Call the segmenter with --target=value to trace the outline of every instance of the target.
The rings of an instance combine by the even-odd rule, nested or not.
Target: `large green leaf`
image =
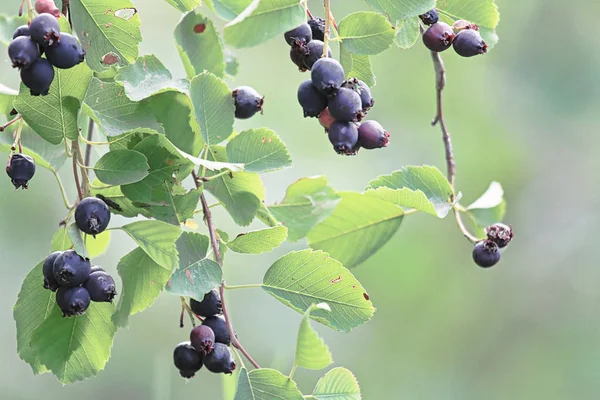
[[[326,251],[333,257],[340,261],[346,267],[351,268],[365,261],[387,243],[398,229],[402,221],[403,213],[402,209],[391,203],[375,197],[352,192],[340,192],[342,199],[332,214],[309,232],[307,236],[310,247]]]
[[[340,61],[346,73],[346,78],[357,78],[365,82],[370,88],[376,85],[376,78],[372,70],[370,56],[354,54],[347,50],[342,42],[340,45]]]
[[[437,168],[429,166],[407,166],[388,175],[380,176],[369,183],[370,188],[377,189],[367,191],[368,195],[378,197],[401,206],[418,210],[443,219],[452,208],[456,200],[453,189],[448,181]]]
[[[302,24],[305,20],[305,12],[302,4],[302,0],[254,0],[249,6],[234,19],[226,25],[223,34],[226,42],[231,45],[238,48],[250,47],[258,45],[291,29]]]
[[[407,49],[412,47],[417,41],[420,36],[419,23],[419,17],[414,17],[399,22],[396,27],[395,43],[399,47],[403,49]]]
[[[226,150],[228,161],[232,163],[240,163],[244,164],[244,169],[249,172],[265,172],[291,166],[291,160],[290,155],[285,145],[273,130],[266,128],[261,128],[257,129],[251,129],[240,133],[227,143]]]
[[[330,370],[319,380],[313,392],[312,397],[318,400],[362,400],[359,384],[352,372],[343,367],[338,367]]]
[[[172,269],[178,262],[178,256],[175,241],[179,238],[181,231],[179,227],[160,221],[137,221],[121,227],[120,229],[126,232],[156,263],[165,268]]]
[[[223,47],[219,35],[210,19],[196,12],[190,12],[180,21],[175,30],[175,39],[177,43],[177,47],[189,79],[205,71],[212,73],[217,76],[222,77],[224,74],[225,67]]]
[[[122,185],[140,181],[148,175],[149,166],[146,158],[143,154],[136,151],[123,149],[121,150],[114,150],[104,154],[96,163],[94,167],[94,171],[99,180],[106,184],[113,185]]]
[[[148,210],[153,217],[159,220],[175,225],[179,225],[192,218],[198,204],[202,190],[193,189],[186,193],[180,194],[175,194],[167,188],[163,191],[159,191],[154,194],[153,203],[158,205],[151,206]]]
[[[13,33],[17,27],[27,24],[27,15],[20,16],[22,17],[14,16],[0,15],[0,43],[4,45],[4,46],[8,46],[12,40]]]
[[[193,232],[183,232],[176,243],[179,255],[179,265],[186,267],[207,257],[209,245],[209,240],[208,236]]]
[[[311,317],[317,321],[340,331],[349,331],[371,319],[375,310],[366,291],[348,269],[344,268],[340,262],[330,257],[327,253],[320,251],[309,250],[311,249],[289,253],[277,260],[266,273],[263,280],[263,289],[287,306],[301,313],[313,304],[326,303],[331,307],[331,312],[317,309],[311,313]]]
[[[369,5],[378,11],[387,16],[393,21],[405,19],[423,14],[434,7],[436,4],[436,0],[365,0]],[[443,5],[443,1],[438,5]]]
[[[487,190],[480,197],[467,207],[467,213],[475,225],[482,230],[486,227],[495,223],[502,222],[506,211],[506,202],[503,197],[504,193],[503,189],[500,183],[496,182],[492,182]]]
[[[252,2],[252,0],[210,0],[212,3],[212,8],[217,15],[222,19],[228,21],[232,20],[248,7]]]
[[[339,34],[345,49],[350,52],[363,55],[370,55],[377,54],[389,48],[393,42],[395,34],[394,28],[390,23],[383,15],[372,12],[355,12],[342,19],[339,23]]]
[[[239,235],[232,241],[226,245],[233,251],[240,253],[258,254],[262,253],[269,252],[278,247],[286,240],[288,231],[286,227],[281,226],[252,231]]]
[[[200,5],[202,2],[201,0],[166,0],[167,2],[179,10],[179,11],[184,12],[192,10],[196,7]]]
[[[276,399],[287,400],[303,400],[303,397],[295,382],[274,369],[263,368],[254,370],[248,373],[246,369],[242,368],[239,375],[238,381],[238,385],[234,400],[272,400]]]
[[[313,310],[320,310],[330,311],[330,306],[326,303],[319,303],[321,304],[312,305],[306,310],[299,329],[297,340],[296,351],[294,365],[309,369],[318,370],[322,369],[334,362],[329,349],[317,332],[311,327],[309,318]]]
[[[489,46],[495,45],[498,41],[498,37],[495,30],[500,20],[499,10],[494,0],[446,0],[439,3],[437,8],[440,13],[441,19],[450,22],[460,19],[469,21],[478,25],[481,33]]]
[[[141,23],[134,5],[128,0],[70,0],[70,11],[75,30],[86,52],[86,60],[89,66],[96,71],[101,71],[113,64],[124,65],[133,63],[138,55],[138,46],[142,39],[140,28]]]

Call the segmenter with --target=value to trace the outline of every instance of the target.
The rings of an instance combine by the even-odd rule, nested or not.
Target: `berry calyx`
[[[358,138],[358,130],[355,123],[349,122],[335,121],[330,127],[328,131],[328,137],[336,153],[346,155],[355,155],[358,150],[357,146]]]
[[[504,248],[510,243],[514,236],[513,232],[511,227],[501,223],[497,223],[486,228],[487,238],[495,243],[500,248]]]
[[[248,119],[260,111],[262,114],[262,107],[264,103],[264,96],[260,95],[255,89],[247,86],[242,86],[233,90],[232,93],[235,103],[235,117],[239,119]]]
[[[90,274],[87,280],[84,282],[83,287],[87,289],[93,302],[112,302],[114,298],[117,294],[114,279],[107,273],[103,271],[97,271]]]
[[[497,245],[493,241],[489,240],[483,240],[476,244],[473,250],[472,256],[475,263],[479,266],[483,268],[488,268],[494,266],[500,260],[501,254]]]
[[[90,274],[91,267],[89,259],[80,256],[73,250],[67,250],[58,255],[53,265],[53,270],[57,283],[62,287],[72,287],[81,285],[87,280]]]
[[[307,23],[303,23],[303,24],[289,31],[284,33],[284,37],[287,43],[291,46],[295,44],[301,44],[299,43],[307,44],[313,39],[311,27]]]
[[[424,14],[418,16],[425,25],[432,25],[438,22],[439,18],[439,17],[438,13],[436,9],[432,9]]]
[[[34,175],[36,170],[36,166],[34,160],[30,156],[20,153],[12,154],[9,164],[6,168],[6,172],[11,179],[12,184],[13,184],[16,190],[20,188],[27,189],[28,187],[28,183]]]
[[[325,20],[322,18],[318,17],[314,17],[310,19],[307,22],[310,27],[312,31],[312,36],[313,40],[317,40],[324,41],[325,33],[324,35],[325,29]]]
[[[84,61],[86,52],[83,49],[78,41],[74,36],[67,33],[62,33],[61,36],[60,41],[48,47],[45,51],[47,60],[55,67],[63,69],[69,69]]]
[[[203,360],[205,367],[210,371],[214,373],[220,373],[231,374],[236,368],[236,364],[234,360],[230,349],[225,345],[220,343],[216,343],[212,352],[205,356]]]
[[[56,299],[57,304],[63,313],[64,317],[76,316],[81,315],[86,311],[90,304],[91,299],[89,293],[85,288],[78,286],[74,287],[61,287],[57,290]]]
[[[366,149],[373,149],[386,147],[388,145],[390,136],[388,132],[377,122],[372,120],[362,122],[358,129],[358,145]]]
[[[29,26],[27,25],[23,25],[21,26],[20,26],[14,31],[12,39],[17,39],[15,38],[23,36],[27,37],[30,36]]]
[[[205,318],[202,324],[211,328],[214,333],[215,337],[215,343],[220,343],[228,346],[231,342],[230,334],[226,324],[225,319],[221,316],[213,316]]]
[[[328,106],[331,116],[337,121],[345,122],[356,121],[362,118],[362,102],[358,93],[352,89],[341,87],[336,94],[329,99]]]
[[[214,333],[211,328],[205,325],[200,325],[195,327],[194,327],[190,333],[190,340],[191,344],[201,355],[205,356],[213,351],[215,341],[215,337]]]
[[[302,106],[304,113],[304,117],[318,117],[323,110],[327,107],[328,102],[326,96],[313,85],[311,80],[306,80],[300,84],[297,94],[298,102]]]
[[[311,70],[316,61],[317,61],[321,58],[323,54],[324,42],[317,40],[313,40],[305,46],[308,50],[305,54],[303,58],[303,62],[305,66],[309,70]],[[331,58],[332,54],[331,49],[328,47],[327,57]]]
[[[52,14],[54,17],[59,18],[61,14],[59,9],[56,6],[53,0],[36,0],[35,5],[35,9],[38,14],[47,13]]]
[[[78,228],[85,233],[94,236],[103,232],[108,225],[111,218],[111,214],[109,209],[105,202],[98,198],[94,197],[87,197],[79,202],[75,210],[75,221]]]
[[[45,58],[38,57],[37,59],[29,68],[21,69],[20,76],[23,84],[29,88],[31,96],[47,95],[53,80],[54,80],[54,69],[51,63]]]
[[[447,24],[443,22],[437,22],[429,27],[424,33],[422,39],[424,44],[429,50],[437,52],[441,52],[447,50],[451,46],[455,36],[452,28]]]
[[[203,362],[202,357],[192,346],[190,342],[182,342],[175,347],[173,355],[174,365],[179,371],[181,376],[187,379],[191,378],[196,375],[194,374],[202,368]]]
[[[194,313],[202,317],[211,317],[218,314],[222,314],[222,305],[221,298],[219,293],[215,288],[209,292],[205,294],[202,301],[198,301],[194,299],[190,299],[190,307]]]
[[[304,58],[309,55],[309,50],[307,46],[303,44],[297,45],[295,44],[290,47],[290,58],[293,63],[297,66],[300,72],[306,72],[308,69],[304,63]]]
[[[62,252],[60,251],[56,251],[48,256],[44,262],[43,266],[43,270],[44,282],[43,287],[54,292],[60,287],[55,277],[53,267],[54,263],[56,259]]]
[[[27,68],[34,64],[40,56],[39,48],[38,45],[26,36],[19,36],[12,40],[8,48],[9,59],[11,59],[13,68],[18,68],[20,69]]]
[[[41,13],[31,21],[30,30],[31,39],[38,44],[44,46],[49,46],[60,40],[60,26],[55,16],[49,13]]]
[[[321,58],[316,61],[312,67],[311,74],[311,79],[314,86],[319,90],[327,95],[332,95],[339,89],[344,81],[344,72],[343,68],[339,62],[332,58]]]
[[[486,43],[482,38],[479,32],[475,30],[470,29],[466,29],[459,32],[454,39],[453,43],[453,47],[457,54],[463,57],[472,57],[478,55],[485,54],[488,47]]]

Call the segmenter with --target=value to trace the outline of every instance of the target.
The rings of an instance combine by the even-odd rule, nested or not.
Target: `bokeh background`
[[[381,251],[353,271],[367,289],[378,310],[371,322],[346,335],[318,325],[337,362],[356,373],[365,399],[597,399],[600,395],[600,275],[599,216],[600,120],[599,40],[596,17],[600,11],[600,2],[589,2],[582,8],[560,0],[497,1],[501,11],[498,46],[487,56],[463,60],[450,51],[444,55],[447,65],[446,118],[453,136],[457,165],[457,184],[467,204],[485,190],[492,179],[503,183],[508,203],[507,220],[516,230],[516,240],[503,255],[501,263],[488,271],[477,268],[471,260],[471,246],[462,238],[451,218],[441,221],[424,214],[407,217],[400,230]],[[108,367],[97,378],[64,387],[50,374],[35,376],[17,354],[12,308],[23,278],[48,252],[50,240],[65,212],[51,173],[40,169],[28,192],[15,192],[7,178],[0,185],[0,398],[9,400],[34,399],[221,399],[222,377],[203,372],[189,383],[179,377],[171,362],[173,347],[188,336],[188,328],[178,328],[179,299],[164,293],[150,310],[131,318],[129,328],[118,331]],[[268,126],[277,131],[291,150],[294,168],[264,175],[268,201],[281,200],[287,186],[299,177],[325,174],[337,190],[361,190],[370,179],[408,164],[432,164],[445,168],[439,129],[429,125],[434,109],[434,81],[429,54],[420,43],[407,52],[394,48],[372,59],[379,84],[373,89],[376,105],[369,116],[380,121],[393,134],[388,149],[362,153],[350,159],[335,155],[316,121],[302,118],[296,99],[296,87],[307,76],[299,74],[288,58],[288,47],[277,38],[259,47],[235,52],[242,66],[230,85],[251,84],[267,97],[264,115],[239,124],[238,128]],[[300,316],[257,288],[232,292],[228,299],[238,335],[261,364],[290,371]],[[139,54],[155,53],[176,76],[184,76],[171,33],[181,15],[163,0],[133,0],[141,15],[144,40]],[[261,256],[227,255],[226,273],[229,284],[258,283],[273,260],[291,250],[305,247],[304,242],[287,245]],[[134,245],[123,233],[115,232],[109,253],[96,261],[116,275],[116,264]],[[0,53],[0,82],[17,89],[19,80],[3,49]],[[336,18],[368,6],[360,0],[333,0]],[[296,375],[302,391],[309,394],[322,372],[299,370]],[[221,209],[214,214],[218,225],[233,235],[242,232]],[[2,0],[0,12],[16,15],[20,0]],[[314,14],[323,15],[320,1],[310,1]],[[62,167],[63,180],[70,181],[70,168]]]

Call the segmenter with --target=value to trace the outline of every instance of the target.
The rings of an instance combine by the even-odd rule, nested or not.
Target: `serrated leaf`
[[[217,16],[226,21],[230,21],[236,17],[249,6],[252,2],[252,0],[211,0],[212,4],[212,8]]]
[[[339,23],[339,35],[346,50],[352,53],[363,55],[372,55],[380,53],[390,47],[394,39],[395,34],[394,28],[390,23],[383,15],[372,12],[355,12],[342,19]]]
[[[97,161],[94,167],[94,171],[99,180],[105,184],[114,185],[121,185],[133,183],[140,181],[148,175],[149,166],[146,157],[141,153],[131,150],[114,150],[106,153]]]
[[[89,258],[89,256],[82,235],[83,235],[75,223],[69,224],[68,234],[74,249],[76,253],[83,257]]]
[[[64,138],[76,140],[79,135],[77,120],[79,110],[92,76],[92,71],[83,63],[69,69],[55,69],[55,76],[47,96],[31,96],[29,89],[21,83],[20,93],[14,103],[15,109],[22,115],[25,122],[37,133],[47,141],[53,144],[60,144]]]
[[[178,225],[193,217],[193,215],[199,201],[202,190],[192,189],[187,193],[179,195],[174,194],[169,190],[158,192],[153,199],[153,203],[161,203],[161,205],[155,205],[150,207],[148,211],[154,218],[171,224]]]
[[[231,92],[226,83],[211,73],[202,73],[194,78],[191,82],[190,93],[197,121],[198,121],[203,139],[209,145],[215,145],[227,139],[233,131],[234,115],[234,103]]]
[[[330,370],[319,380],[313,392],[312,396],[318,400],[362,400],[359,384],[352,372],[345,368],[338,367]]]
[[[223,34],[226,42],[231,45],[238,48],[252,47],[262,43],[287,31],[302,24],[305,20],[305,12],[302,4],[302,0],[254,0],[249,6],[225,26]]]
[[[348,268],[356,266],[363,262],[375,253],[388,242],[401,225],[403,214],[403,210],[391,203],[372,196],[351,192],[340,193],[342,199],[330,216],[310,231],[307,235],[309,246],[314,249],[324,250]]]
[[[396,31],[395,40],[396,45],[402,49],[408,49],[412,47],[417,41],[420,36],[419,25],[419,17],[413,17],[399,22],[396,27]]]
[[[202,299],[205,294],[217,286],[221,283],[222,275],[221,269],[216,262],[207,258],[205,258],[185,267],[181,266],[178,270],[173,273],[166,286],[167,291],[173,294],[183,296],[188,296],[197,299]]]
[[[249,172],[265,172],[291,166],[291,160],[290,155],[285,145],[273,130],[266,128],[261,128],[257,129],[251,129],[240,133],[227,143],[226,152],[228,161],[232,163],[239,163],[244,164],[244,169]]]
[[[171,268],[178,264],[178,254],[175,245],[175,241],[179,238],[181,231],[178,226],[171,225],[161,221],[154,221],[141,221],[135,222],[122,226],[120,229],[126,232],[156,263],[165,268]]]
[[[55,305],[46,319],[37,327],[32,336],[31,345],[32,351],[38,355],[39,361],[55,375],[64,384],[76,382],[97,375],[104,367],[109,358],[116,328],[110,319],[115,307],[110,303],[98,303],[92,302],[84,314],[78,317],[64,318],[59,308]]]
[[[238,253],[259,254],[269,252],[278,247],[287,239],[287,228],[283,226],[278,226],[270,228],[252,231],[239,235],[232,241],[226,245],[233,251]]]
[[[447,0],[439,3],[437,8],[440,14],[440,18],[448,23],[459,19],[463,19],[469,21],[478,25],[480,33],[485,40],[489,47],[493,47],[498,41],[498,37],[495,30],[500,20],[499,10],[494,0]]]
[[[436,6],[436,0],[392,0],[394,1],[387,0],[365,0],[368,4],[376,10],[387,16],[393,21],[406,19],[423,14]],[[442,2],[437,6],[441,6],[443,2]]]
[[[88,65],[97,72],[116,64],[121,66],[135,62],[138,55],[138,47],[142,39],[140,28],[141,23],[137,11],[131,1],[127,0],[71,0],[70,5],[70,11],[74,27],[83,47],[86,51],[86,60]]]
[[[369,190],[366,194],[384,199],[401,206],[418,210],[443,219],[451,210],[456,200],[453,189],[448,181],[437,168],[429,166],[407,166],[388,175],[380,176],[369,183],[370,188],[378,190],[373,191]]]
[[[8,47],[12,39],[13,34],[17,27],[27,24],[27,18],[26,14],[20,17],[14,16],[0,15],[0,43]]]
[[[313,227],[327,218],[336,207],[341,198],[328,184],[327,179],[321,176],[319,177],[313,177],[303,178],[295,182],[288,187],[285,197],[281,203],[269,206],[268,208],[271,214],[279,221],[288,228],[288,240],[295,241],[304,237]]]
[[[224,74],[225,67],[223,47],[219,35],[210,19],[196,12],[187,13],[177,26],[174,32],[178,50],[186,71],[188,78],[191,79],[197,75],[207,71],[221,78]]]
[[[155,55],[147,55],[137,59],[135,63],[120,69],[114,80],[122,83],[126,96],[133,101],[140,101],[161,93],[169,91],[183,92],[187,92],[189,86],[189,82],[185,80],[173,80],[171,74]]]
[[[177,9],[182,12],[190,11],[201,4],[203,2],[200,0],[166,0],[167,2]]]
[[[340,45],[340,61],[346,73],[347,78],[355,77],[365,82],[370,88],[376,85],[376,78],[372,70],[370,59],[370,57],[365,55],[360,55],[348,52],[342,42]]]
[[[327,253],[320,251],[308,250],[291,252],[277,260],[266,273],[263,280],[263,289],[280,301],[298,312],[303,313],[310,305],[325,302],[331,307],[331,312],[316,309],[311,315],[314,320],[341,331],[349,331],[371,319],[375,310],[365,290],[355,277],[338,261],[330,257]]]
[[[263,368],[254,370],[248,373],[246,369],[242,368],[239,375],[237,391],[234,400],[271,400],[275,399],[296,400],[303,400],[303,397],[295,382],[274,369]]]
[[[328,303],[320,303],[309,307],[305,313],[300,326],[297,339],[296,352],[294,364],[301,367],[309,369],[318,370],[322,369],[334,362],[329,349],[317,332],[311,327],[309,318],[313,310],[320,310],[331,311]]]
[[[164,288],[171,274],[171,268],[162,266],[158,264],[143,250],[138,247],[123,257],[118,264],[117,269],[122,281],[122,286],[117,309],[112,318],[115,324],[122,327],[127,325],[129,316],[141,312],[152,305]]]
[[[186,267],[199,261],[205,258],[208,254],[209,242],[208,236],[192,232],[183,232],[176,243],[179,255],[179,266],[183,266]]]
[[[503,197],[504,193],[503,189],[500,183],[496,182],[492,182],[489,187],[480,197],[467,207],[467,213],[475,225],[480,228],[484,228],[495,223],[502,222],[506,211],[506,203]]]

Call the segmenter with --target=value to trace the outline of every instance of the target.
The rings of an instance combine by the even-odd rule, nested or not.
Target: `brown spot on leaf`
[[[109,22],[105,24],[105,28],[110,28],[112,26],[112,22]]]
[[[339,283],[342,279],[342,275],[339,275],[338,277],[331,280],[330,283],[330,284],[334,284]]]
[[[107,65],[113,65],[119,62],[119,56],[112,52],[108,52],[110,53],[105,54],[102,59],[102,64]]]
[[[357,286],[353,284],[352,287],[353,290],[356,290],[357,288]]]
[[[116,17],[121,18],[125,20],[129,20],[131,18],[137,13],[137,9],[135,8],[125,8],[114,11],[114,14]]]
[[[363,296],[367,301],[371,299],[370,298],[368,294],[367,293],[363,293]]]
[[[198,24],[196,24],[193,29],[195,33],[199,34],[204,32],[206,28],[206,24],[202,23]]]
[[[193,278],[189,269],[186,269],[185,271],[187,279],[191,282],[190,283],[194,284],[194,282]]]

